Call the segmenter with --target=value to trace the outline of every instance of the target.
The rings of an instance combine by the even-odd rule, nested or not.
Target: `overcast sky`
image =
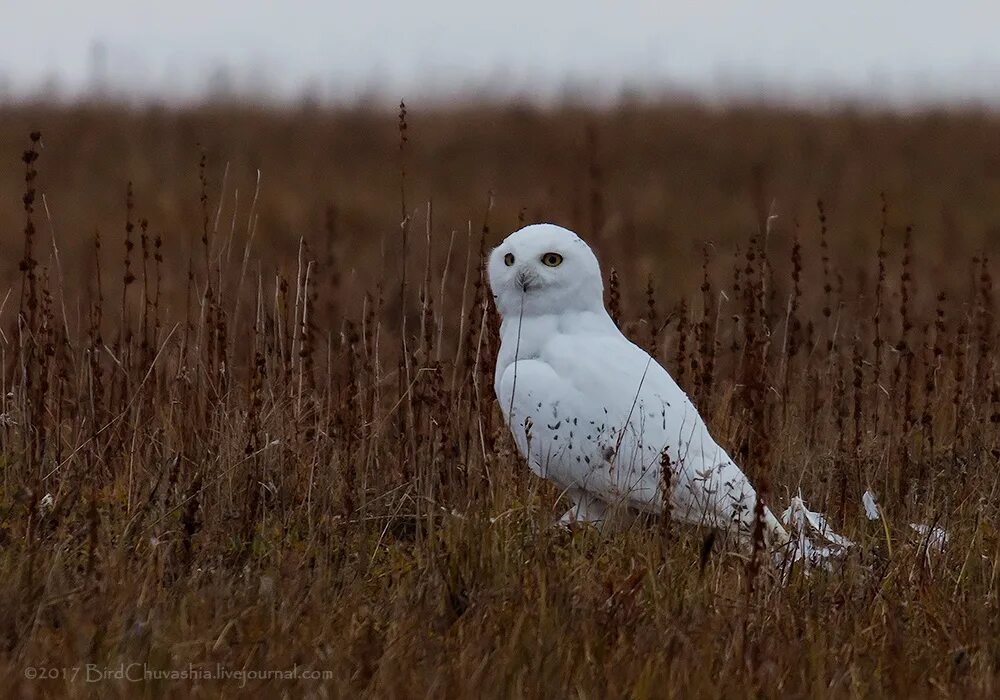
[[[504,94],[522,93],[548,100],[571,85],[603,98],[614,97],[626,87],[648,94],[677,89],[706,97],[778,95],[800,99],[849,96],[900,103],[949,100],[1000,103],[1000,2],[974,2],[757,0],[753,2],[619,0],[603,2],[580,0],[416,0],[408,3],[367,0],[312,2],[177,0],[153,2],[113,0],[0,0],[0,99],[31,95],[57,86],[62,96],[74,97],[96,84],[118,93],[188,100],[214,88],[294,99],[308,91],[326,100],[350,101],[368,93],[380,98],[403,96],[415,101],[464,95],[487,86]]]

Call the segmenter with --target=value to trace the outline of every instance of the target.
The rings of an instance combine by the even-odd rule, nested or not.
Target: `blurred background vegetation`
[[[204,155],[213,222],[225,237],[248,228],[251,205],[256,229],[253,247],[269,267],[294,264],[300,237],[317,252],[332,255],[348,301],[372,286],[383,270],[383,252],[395,270],[401,260],[401,179],[405,189],[405,214],[425,228],[428,202],[432,204],[432,235],[442,255],[453,231],[461,251],[469,230],[478,236],[491,202],[489,246],[523,222],[550,221],[571,227],[594,243],[604,263],[641,280],[651,275],[670,296],[694,288],[705,243],[721,266],[772,212],[771,236],[774,247],[787,249],[797,226],[807,250],[818,242],[817,200],[827,213],[832,261],[853,278],[852,262],[866,257],[874,266],[883,193],[890,210],[887,247],[900,249],[905,225],[912,223],[921,274],[946,273],[947,285],[961,284],[971,255],[996,252],[1000,239],[1000,116],[980,111],[929,111],[912,114],[850,109],[822,112],[773,107],[713,108],[693,105],[622,105],[613,109],[541,108],[528,105],[409,109],[406,148],[401,152],[397,112],[392,109],[262,109],[221,104],[194,109],[25,106],[0,107],[0,155],[9,166],[0,170],[0,237],[6,250],[18,251],[22,229],[23,173],[15,166],[30,130],[43,131],[41,186],[45,194],[67,281],[79,286],[92,274],[94,232],[103,235],[108,263],[119,260],[126,184],[134,184],[136,215],[149,219],[151,235],[161,235],[171,258],[183,262],[201,237],[199,158]],[[184,264],[165,269],[165,289],[177,292],[187,283]],[[16,254],[0,269],[0,281],[9,286],[17,276]],[[787,259],[771,262],[787,270]]]

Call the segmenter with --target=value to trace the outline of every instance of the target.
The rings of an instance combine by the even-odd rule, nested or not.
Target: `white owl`
[[[517,446],[535,473],[556,483],[575,504],[562,521],[603,521],[615,506],[651,513],[663,512],[663,464],[670,464],[670,515],[683,522],[707,526],[737,534],[744,544],[753,534],[756,492],[742,471],[712,437],[693,404],[663,367],[621,333],[603,306],[603,281],[598,262],[590,247],[573,232],[553,224],[537,224],[512,233],[492,252],[489,263],[489,281],[501,318],[501,344],[495,372],[495,392]],[[764,509],[764,537],[771,547],[787,543],[789,537],[770,509]]]

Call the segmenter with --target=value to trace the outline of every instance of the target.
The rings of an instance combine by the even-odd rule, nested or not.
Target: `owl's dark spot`
[[[557,430],[559,429],[561,425],[561,420],[554,425],[548,425],[547,427],[551,430]]]

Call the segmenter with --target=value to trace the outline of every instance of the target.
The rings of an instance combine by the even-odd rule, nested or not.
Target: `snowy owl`
[[[619,331],[604,307],[603,282],[598,261],[588,244],[571,231],[553,224],[536,224],[513,232],[490,254],[489,281],[502,321],[494,389],[508,426],[520,451],[536,474],[557,484],[574,503],[561,521],[601,522],[616,508],[652,513],[662,513],[664,484],[670,485],[669,513],[677,520],[736,533],[744,544],[751,540],[757,494],[744,473],[715,441],[692,403],[663,367]],[[770,509],[764,509],[764,537],[770,547],[786,543],[789,537]],[[661,473],[665,465],[670,469],[669,480]]]

